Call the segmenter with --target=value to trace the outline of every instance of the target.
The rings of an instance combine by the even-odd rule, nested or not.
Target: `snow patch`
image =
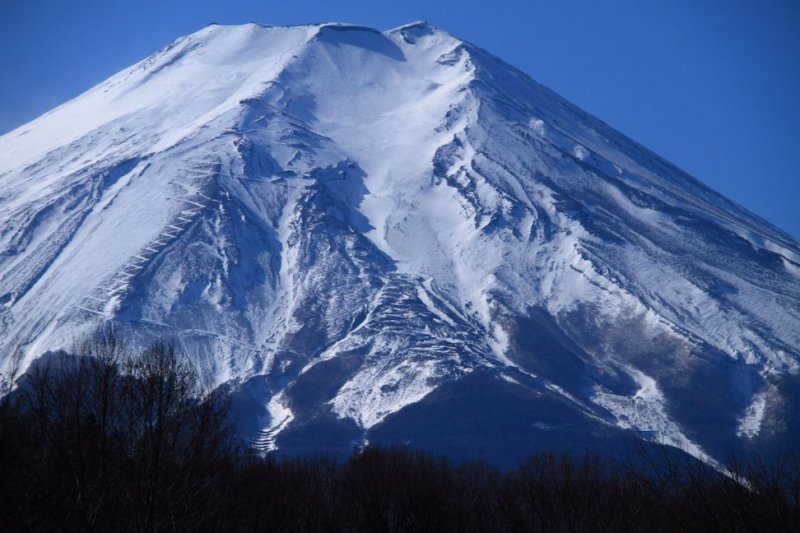
[[[782,256],[782,260],[784,267],[788,273],[789,273],[800,280],[800,266],[797,264],[783,257]]]
[[[498,361],[505,365],[513,368],[517,368],[517,365],[511,361],[506,354],[510,343],[510,339],[506,330],[498,322],[491,325],[491,334],[487,339],[487,341]]]
[[[442,320],[452,326],[455,326],[455,322],[445,313],[437,307],[433,300],[426,290],[421,286],[417,286],[417,296],[431,312]]]
[[[601,388],[597,388],[592,398],[595,403],[605,408],[615,416],[619,427],[625,429],[631,429],[639,433],[645,439],[676,447],[710,464],[716,465],[715,461],[709,456],[696,444],[687,438],[676,424],[671,420],[666,411],[666,399],[658,387],[656,381],[639,370],[629,366],[625,368],[628,374],[639,386],[638,390],[631,396],[616,395],[605,391]]]
[[[767,398],[770,392],[769,388],[754,395],[750,404],[747,408],[744,415],[739,422],[736,433],[737,437],[743,437],[749,439],[755,438],[760,432],[762,423],[766,410],[767,402]]]
[[[522,385],[519,381],[505,373],[501,373],[500,376],[504,381],[517,385]]]
[[[529,121],[529,128],[537,135],[541,137],[545,136],[545,124],[543,120],[533,117]]]
[[[289,425],[294,418],[294,415],[288,405],[288,401],[285,395],[285,391],[282,392],[272,397],[267,405],[267,411],[269,416],[270,422],[260,433],[254,445],[257,449],[265,453],[276,450],[277,446],[275,442],[279,433]]]
[[[351,418],[361,427],[367,429],[379,423],[387,416],[410,404],[418,402],[433,390],[438,367],[437,362],[429,360],[413,364],[409,362],[387,368],[380,365],[365,367],[341,388],[331,403],[334,412],[342,418]]]

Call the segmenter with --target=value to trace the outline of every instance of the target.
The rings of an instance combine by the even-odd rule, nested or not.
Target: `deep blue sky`
[[[183,35],[197,30],[209,22],[289,24],[336,20],[386,29],[422,18],[503,58],[603,120],[796,237],[800,237],[800,13],[800,1],[694,0],[645,1],[611,0],[460,0],[226,0],[0,0],[0,133],[8,131],[72,97]]]

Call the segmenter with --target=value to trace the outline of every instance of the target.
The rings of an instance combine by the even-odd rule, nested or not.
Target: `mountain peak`
[[[442,31],[437,27],[424,20],[420,20],[400,26],[389,31],[388,33],[401,33],[407,35],[415,35],[419,36],[423,35],[427,35]]]

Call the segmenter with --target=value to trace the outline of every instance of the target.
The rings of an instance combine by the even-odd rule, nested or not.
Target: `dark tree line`
[[[115,335],[101,333],[77,347],[77,356],[60,355],[38,363],[18,380],[17,388],[0,401],[0,531],[545,531],[800,531],[800,459],[789,453],[782,461],[733,463],[725,475],[669,452],[646,454],[630,461],[609,461],[596,456],[538,454],[508,473],[480,463],[459,463],[402,448],[366,448],[345,461],[322,457],[283,459],[255,457],[239,444],[228,419],[228,407],[223,397],[195,390],[197,378],[180,360],[171,346],[162,342],[133,355]]]
[[[179,361],[173,347],[161,342],[132,358],[116,335],[100,333],[78,347],[79,356],[60,355],[37,363],[19,381],[18,389],[6,397],[0,406],[0,463],[2,467],[1,524],[14,524],[14,529],[89,531],[129,530],[144,531],[197,529],[216,503],[215,491],[237,455],[232,433],[226,422],[227,410],[223,399],[212,394],[198,400],[194,386],[197,377]]]

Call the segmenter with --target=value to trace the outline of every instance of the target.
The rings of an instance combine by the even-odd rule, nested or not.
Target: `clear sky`
[[[352,22],[386,30],[421,18],[489,50],[701,180],[796,237],[800,236],[800,1],[794,0],[548,0],[278,0],[0,0],[0,133],[11,130],[76,95],[183,35],[197,30],[211,22],[230,23],[259,22],[278,25],[328,21]]]

